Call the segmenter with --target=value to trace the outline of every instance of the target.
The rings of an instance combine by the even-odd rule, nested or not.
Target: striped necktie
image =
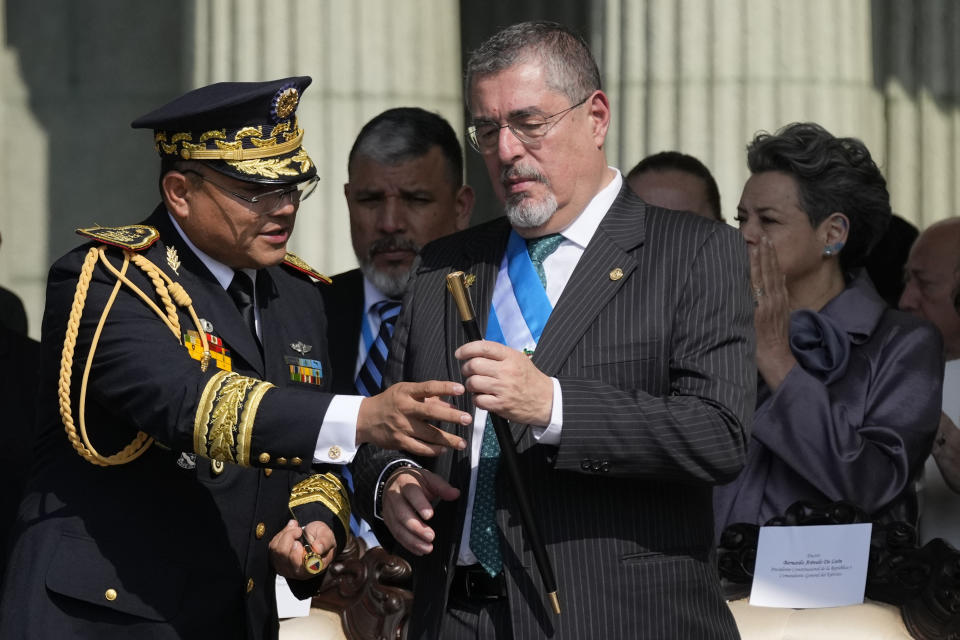
[[[382,377],[387,360],[388,348],[401,308],[400,302],[395,300],[383,300],[373,305],[372,310],[377,312],[380,317],[380,328],[377,336],[370,346],[366,359],[357,376],[355,384],[357,389],[360,394],[368,397],[379,394],[383,389],[382,384]]]

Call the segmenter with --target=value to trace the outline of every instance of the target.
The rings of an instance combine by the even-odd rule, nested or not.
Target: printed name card
[[[846,525],[786,526],[761,527],[752,589],[749,603],[755,606],[794,608],[834,607],[863,603],[865,588],[872,523]]]

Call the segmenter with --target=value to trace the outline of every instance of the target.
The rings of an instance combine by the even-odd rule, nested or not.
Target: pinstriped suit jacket
[[[737,630],[719,592],[712,543],[712,486],[732,479],[742,467],[755,394],[752,315],[746,247],[737,233],[725,225],[647,205],[625,187],[606,215],[578,263],[543,332],[532,361],[544,372],[559,379],[564,403],[561,446],[537,445],[527,425],[512,424],[521,468],[557,577],[563,613],[554,617],[545,600],[535,563],[522,535],[512,494],[504,473],[498,475],[497,498],[514,638],[734,638]],[[465,339],[457,313],[444,288],[445,274],[458,269],[477,276],[471,291],[482,326],[488,315],[497,269],[506,247],[509,225],[503,218],[432,243],[424,252],[422,266],[404,304],[391,349],[391,380],[463,379],[453,352]],[[415,600],[409,628],[410,638],[437,638],[463,525],[470,466],[468,449],[421,462],[462,490],[460,501],[438,505],[432,524],[437,533],[434,553],[414,560]],[[359,496],[373,496],[380,470],[396,453],[364,447],[353,464]],[[356,506],[370,520],[372,500]],[[458,398],[457,407],[472,412],[469,398]],[[624,272],[619,280],[609,274],[617,267]],[[469,437],[469,429],[445,424]]]

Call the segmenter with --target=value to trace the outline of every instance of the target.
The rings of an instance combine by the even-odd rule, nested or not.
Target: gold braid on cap
[[[98,343],[109,313],[120,289],[125,284],[140,297],[170,329],[178,343],[182,343],[177,307],[184,307],[190,316],[202,341],[203,355],[200,369],[205,372],[210,359],[209,345],[189,296],[180,284],[175,282],[150,260],[128,248],[124,249],[122,266],[118,269],[107,258],[105,245],[97,245],[89,250],[82,266],[68,320],[61,361],[58,389],[59,409],[68,439],[81,457],[95,465],[104,466],[121,465],[132,461],[144,453],[155,440],[144,432],[138,432],[133,441],[117,453],[107,456],[100,454],[91,443],[85,424],[85,404],[90,371]],[[74,354],[81,319],[94,269],[98,262],[116,277],[116,282],[102,312],[91,342],[82,376],[78,403],[79,433],[74,421],[70,395]],[[143,238],[157,232],[149,226],[126,234],[101,228],[77,230],[90,237],[108,236],[115,246],[136,246],[139,250],[148,246],[157,238],[155,236],[145,246]],[[162,305],[163,310],[127,277],[126,273],[131,262],[141,269],[151,281]]]
[[[278,123],[265,132],[263,126],[244,126],[231,134],[225,129],[216,129],[199,133],[189,132],[170,133],[163,131],[155,132],[155,148],[161,156],[176,156],[185,160],[218,160],[226,162],[239,172],[277,180],[282,176],[298,176],[309,171],[315,165],[301,146],[304,133],[299,127],[295,117]],[[294,152],[292,156],[284,158],[280,157]]]
[[[321,475],[314,475],[296,484],[291,491],[289,505],[291,512],[294,507],[313,502],[320,502],[337,516],[343,526],[345,532],[349,534],[350,530],[349,523],[351,512],[349,497],[344,485],[338,477],[328,472]]]

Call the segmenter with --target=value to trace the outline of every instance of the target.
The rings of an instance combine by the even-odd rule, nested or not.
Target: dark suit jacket
[[[532,360],[544,373],[559,379],[564,403],[561,446],[536,445],[528,425],[512,424],[520,465],[556,573],[563,613],[555,617],[548,607],[532,555],[522,538],[513,494],[504,473],[498,474],[497,503],[514,638],[734,638],[738,632],[719,591],[712,541],[711,486],[732,479],[742,466],[754,397],[752,308],[745,245],[734,229],[697,217],[648,206],[624,188],[606,215],[578,263],[543,332]],[[466,340],[457,312],[445,289],[444,276],[458,268],[477,277],[471,291],[482,325],[486,322],[497,272],[510,229],[504,218],[429,244],[395,332],[388,369],[392,380],[463,379],[453,351]],[[468,449],[422,462],[463,491],[460,501],[438,504],[432,524],[437,533],[432,554],[414,559],[415,599],[410,622],[410,638],[438,638],[464,518],[470,466]],[[399,454],[363,447],[353,466],[358,496],[373,496],[379,471]],[[370,519],[372,500],[355,505]],[[472,412],[468,397],[455,400],[457,407]],[[469,438],[471,429],[444,424]],[[619,267],[623,277],[610,276]]]
[[[0,426],[0,517],[0,581],[6,564],[9,538],[32,459],[31,450],[36,418],[36,400],[40,375],[40,344],[10,328],[0,325],[0,406],[3,417]]]
[[[287,502],[292,484],[308,476],[319,429],[331,397],[325,386],[293,381],[285,358],[301,356],[291,345],[300,342],[312,346],[307,356],[327,366],[323,305],[315,285],[300,273],[279,266],[261,270],[257,280],[262,323],[263,355],[227,293],[184,243],[161,206],[146,223],[159,229],[160,240],[142,253],[184,287],[198,312],[231,353],[233,371],[277,386],[265,392],[250,429],[250,466],[228,463],[218,475],[209,460],[197,455],[192,469],[181,454],[195,452],[195,419],[207,415],[200,398],[209,380],[220,371],[212,362],[205,373],[156,315],[125,286],[119,290],[93,358],[85,417],[92,444],[105,456],[120,450],[142,429],[158,440],[141,457],[121,466],[99,467],[79,457],[68,441],[58,412],[57,385],[66,325],[88,243],[63,256],[50,270],[43,326],[42,385],[35,467],[23,500],[0,613],[0,638],[271,638],[277,635],[273,571],[268,562],[268,542],[290,517]],[[74,356],[72,397],[76,422],[79,383],[93,333],[116,279],[98,264],[93,272]],[[238,444],[242,441],[240,410],[230,413],[225,393],[212,403]],[[153,299],[154,287],[139,269],[131,265],[127,276]],[[330,511],[318,507],[310,513],[343,532]],[[166,248],[175,246],[181,263],[177,274],[167,263]],[[195,330],[193,321],[180,309],[181,331]],[[111,247],[107,254],[115,266],[122,262],[121,251]],[[271,470],[259,458],[269,453]]]
[[[333,285],[321,288],[327,315],[327,335],[332,373],[332,381],[331,390],[335,393],[356,395],[355,370],[364,311],[364,292],[363,275],[358,268],[333,277]]]

